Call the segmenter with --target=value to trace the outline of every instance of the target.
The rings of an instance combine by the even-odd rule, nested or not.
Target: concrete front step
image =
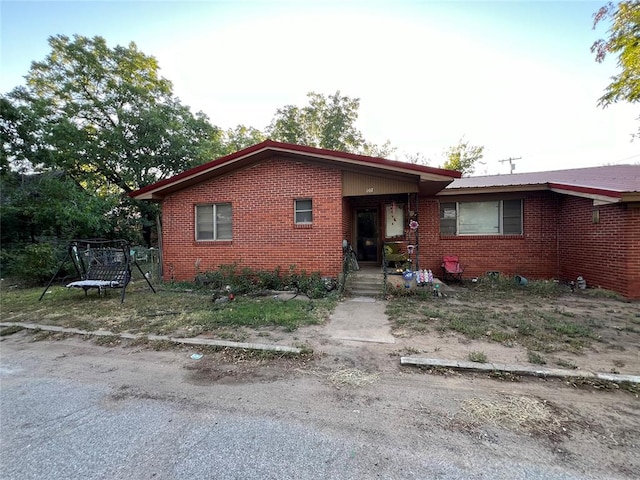
[[[378,289],[347,289],[346,292],[349,296],[364,297],[374,297],[379,296],[383,294],[382,288]]]
[[[363,272],[359,271],[357,272],[351,272],[347,278],[347,282],[345,290],[346,293],[353,296],[380,296],[383,292],[383,288],[384,276],[378,272]]]

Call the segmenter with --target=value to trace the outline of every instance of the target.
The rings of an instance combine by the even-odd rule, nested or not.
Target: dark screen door
[[[357,257],[359,261],[370,262],[378,262],[379,241],[378,240],[378,213],[377,209],[360,209],[356,211],[356,245]]]

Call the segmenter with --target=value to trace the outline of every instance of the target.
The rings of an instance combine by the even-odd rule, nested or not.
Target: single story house
[[[589,285],[599,285],[619,292],[630,298],[640,298],[640,166],[618,166],[526,174],[462,178],[459,172],[402,162],[267,140],[261,143],[194,168],[131,193],[132,198],[162,202],[162,257],[164,279],[193,280],[196,274],[234,263],[257,270],[296,268],[336,278],[343,269],[342,239],[350,241],[361,264],[381,265],[386,245],[412,252],[413,268],[430,269],[438,275],[443,255],[458,255],[465,266],[465,278],[496,272],[536,279],[574,280],[581,274]]]

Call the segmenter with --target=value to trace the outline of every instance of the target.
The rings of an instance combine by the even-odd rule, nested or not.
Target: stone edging
[[[596,373],[588,371],[557,369],[522,366],[493,363],[482,363],[467,361],[458,361],[412,357],[401,357],[401,365],[448,368],[486,372],[500,372],[541,377],[572,378],[594,379],[618,383],[627,383],[640,384],[640,376],[605,373]]]
[[[106,330],[88,331],[72,328],[16,322],[2,322],[0,327],[18,326],[26,329],[75,334],[79,335],[104,337],[111,336],[132,340],[145,339],[151,341],[167,341],[179,344],[185,344],[201,346],[208,346],[233,348],[254,350],[271,351],[295,354],[302,354],[302,349],[295,347],[250,343],[234,342],[222,340],[194,338],[181,338],[159,335],[139,335],[127,333],[114,333]]]

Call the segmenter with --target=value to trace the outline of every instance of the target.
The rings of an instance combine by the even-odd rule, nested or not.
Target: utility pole
[[[499,160],[500,163],[509,162],[510,168],[510,174],[512,174],[515,169],[515,165],[513,162],[514,160],[518,160],[523,158],[521,157],[514,158],[510,157],[506,159]]]

